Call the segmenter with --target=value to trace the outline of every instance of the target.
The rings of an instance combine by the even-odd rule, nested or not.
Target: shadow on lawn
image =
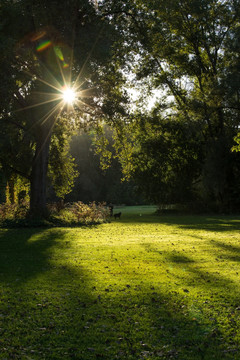
[[[167,272],[169,280],[169,290],[168,301],[172,297],[169,304],[173,301],[171,317],[175,319],[172,324],[174,330],[174,321],[176,321],[177,332],[176,341],[179,347],[178,354],[180,354],[182,349],[189,350],[188,356],[178,357],[182,359],[202,359],[236,359],[240,358],[240,351],[238,343],[239,321],[239,292],[236,292],[236,281],[230,279],[221,273],[222,260],[220,262],[219,271],[210,272],[190,256],[185,254],[177,254],[173,251],[161,251],[151,243],[143,245],[147,252],[155,253],[153,259],[161,264],[163,260],[167,260],[168,267]],[[221,259],[237,261],[239,261],[240,247],[236,246],[227,245],[212,240],[211,242],[213,254],[217,254],[215,246],[219,247],[224,250],[221,254]],[[191,319],[197,322],[191,323]],[[192,348],[195,344],[195,350]],[[176,309],[174,313],[174,305]]]
[[[240,231],[240,216],[222,216],[214,215],[210,216],[200,215],[178,215],[174,216],[164,215],[158,215],[155,213],[144,214],[143,216],[140,214],[133,214],[123,213],[121,219],[113,220],[112,221],[117,223],[132,224],[154,224],[173,225],[177,226],[182,229],[197,230],[204,230],[208,231],[217,232]]]
[[[24,282],[40,273],[44,272],[48,265],[50,249],[55,245],[56,241],[60,241],[64,238],[65,232],[64,230],[58,230],[54,229],[50,230],[36,229],[30,229],[18,229],[2,230],[0,233],[0,281],[8,282],[14,280],[18,281],[19,283]]]
[[[61,255],[62,262],[55,258],[57,252],[52,252],[55,246],[66,252],[70,246],[67,239],[67,230],[36,230],[26,229],[22,231],[12,230],[0,232],[0,318],[1,352],[0,357],[10,359],[28,359],[65,360],[76,359],[80,360],[117,359],[121,360],[168,359],[192,360],[233,359],[235,354],[226,356],[219,346],[221,335],[219,330],[202,319],[198,312],[188,311],[187,294],[178,294],[173,291],[156,290],[149,284],[148,279],[143,279],[139,285],[129,285],[126,278],[126,285],[121,290],[117,284],[97,284],[93,268],[85,269],[80,250],[70,266]],[[192,264],[185,255],[169,259],[176,264],[183,264],[191,269]],[[108,269],[103,267],[102,273],[109,276]]]
[[[204,216],[201,215],[197,216],[179,216],[171,217],[163,216],[159,219],[162,224],[170,225],[177,225],[180,229],[199,230],[203,230],[215,232],[219,232],[238,231],[240,230],[240,217],[234,216]]]
[[[209,272],[206,268],[199,267],[198,263],[191,256],[184,254],[178,254],[173,251],[164,252],[164,258],[167,259],[168,264],[171,265],[172,271],[171,271],[173,279],[171,281],[175,281],[179,275],[178,270],[183,270],[185,273],[185,277],[182,273],[183,286],[194,286],[197,290],[198,288],[205,289],[205,295],[211,296],[214,289],[219,290],[217,291],[222,292],[222,289],[228,289],[234,293],[236,283],[228,278],[223,276],[219,270],[214,273]],[[163,252],[159,251],[159,249],[154,247],[151,243],[146,243],[142,245],[147,252],[152,252],[159,255],[159,261],[161,264],[163,257],[162,259]],[[231,249],[232,251],[236,251],[236,247],[227,246],[216,241],[211,240],[211,245],[218,246],[227,250]],[[237,261],[240,257],[238,254],[237,257],[231,254],[221,254],[221,257],[225,259],[229,259]],[[213,246],[211,251],[215,254],[217,254]],[[240,253],[240,246],[238,249],[239,255]],[[176,276],[176,279],[173,278]]]
[[[94,315],[88,308],[97,304],[98,296],[92,296],[91,274],[85,271],[80,261],[76,258],[76,265],[69,266],[61,253],[69,249],[69,242],[67,236],[67,230],[63,229],[14,229],[10,230],[1,230],[0,235],[0,358],[13,359],[89,359],[81,354],[86,350],[89,339],[84,337],[84,333],[89,327],[89,323],[93,320],[89,317]],[[55,251],[55,247],[60,251],[58,256]],[[92,355],[91,351],[87,352]]]
[[[240,246],[233,245],[220,242],[221,241],[211,240],[210,244],[224,252],[223,254],[222,252],[220,258],[232,261],[235,261],[240,262]]]

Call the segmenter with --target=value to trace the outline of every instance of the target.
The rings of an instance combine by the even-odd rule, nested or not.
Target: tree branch
[[[2,158],[0,158],[0,162],[3,166],[5,168],[21,176],[22,177],[27,178],[25,179],[30,180],[30,176],[20,170],[17,169],[12,166],[11,166],[5,162]]]
[[[4,118],[0,119],[0,120],[6,122],[7,122],[13,125],[14,125],[20,129],[24,130],[25,132],[26,130],[26,128],[22,125],[16,121],[10,118]]]

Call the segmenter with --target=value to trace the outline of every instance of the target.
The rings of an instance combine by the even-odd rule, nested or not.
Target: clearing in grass
[[[107,224],[77,228],[27,229],[0,229],[0,359],[104,359],[108,360],[119,359],[184,359],[188,360],[213,359],[239,359],[240,321],[240,293],[238,284],[240,271],[240,219],[236,217],[210,216],[156,216],[154,207],[126,207],[115,210],[122,213],[121,218]]]

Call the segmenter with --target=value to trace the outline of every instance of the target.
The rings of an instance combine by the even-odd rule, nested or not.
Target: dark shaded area
[[[104,170],[101,167],[101,155],[96,154],[96,150],[94,147],[94,139],[92,135],[86,132],[82,132],[72,137],[70,145],[71,154],[75,158],[76,168],[80,174],[75,181],[74,186],[70,194],[66,195],[66,201],[82,201],[86,203],[92,201],[131,205],[142,203],[144,203],[143,197],[137,193],[135,184],[131,181],[122,181],[123,176],[121,166],[118,160],[113,157],[111,161],[111,166]],[[106,135],[110,145],[113,141],[112,134],[109,129]],[[111,151],[114,156],[114,151],[113,147],[109,145]],[[54,194],[48,194],[52,196]]]
[[[213,232],[225,232],[240,231],[240,216],[238,215],[233,216],[223,215],[187,215],[183,214],[175,215],[160,215],[156,213],[150,213],[142,215],[135,213],[129,213],[127,210],[123,209],[121,219],[116,220],[123,223],[140,224],[162,224],[171,226],[173,225],[178,227],[181,229],[192,230],[196,231],[197,230],[201,231],[202,230]],[[197,236],[195,234],[191,236]]]
[[[225,260],[234,261],[240,262],[240,246],[233,245],[224,243],[219,242],[221,241],[211,240],[211,245],[215,247],[216,247],[217,251],[219,250],[217,249],[222,250],[226,252],[223,254],[221,254],[220,258]]]
[[[195,261],[191,259],[185,255],[181,255],[171,254],[170,259],[171,261],[176,263],[183,264],[193,263]]]
[[[58,242],[64,239],[65,230],[54,229],[50,231],[45,230],[41,228],[35,229],[28,228],[24,229],[19,229],[1,230],[0,235],[0,277],[1,281],[6,282],[13,280],[16,276],[18,282],[25,282],[43,272],[47,270],[49,263],[49,253],[51,248]],[[32,236],[39,236],[39,239],[32,242],[30,241]]]
[[[197,230],[203,230],[215,232],[221,232],[236,231],[240,230],[240,216],[208,216],[187,216],[165,217],[166,216],[160,217],[161,223],[169,225],[175,225],[180,226],[178,227],[182,229]]]

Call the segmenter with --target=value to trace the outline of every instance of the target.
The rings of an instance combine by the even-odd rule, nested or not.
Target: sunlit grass
[[[122,218],[107,224],[88,228],[0,230],[0,331],[1,359],[101,359],[235,359],[240,357],[239,347],[240,291],[238,286],[240,269],[240,220],[236,217],[155,216],[153,207],[114,208],[115,212],[122,211]]]

